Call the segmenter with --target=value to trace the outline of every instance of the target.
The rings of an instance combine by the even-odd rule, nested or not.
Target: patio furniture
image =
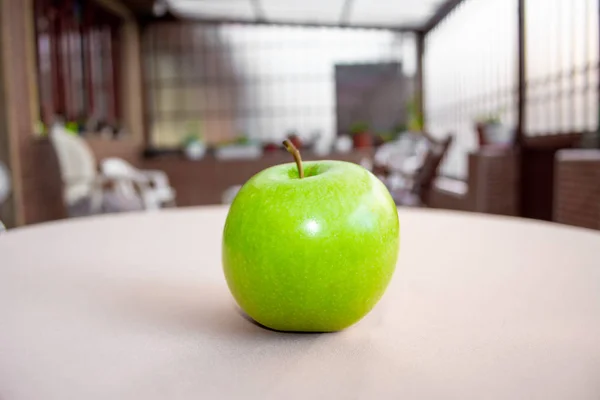
[[[156,202],[173,200],[168,195],[174,196],[174,192],[168,192],[168,183],[165,176],[154,172],[147,174],[132,168],[122,160],[115,160],[109,161],[107,166],[103,164],[107,173],[99,173],[97,169],[96,160],[90,148],[82,138],[70,133],[63,127],[57,125],[52,128],[50,137],[58,158],[64,188],[63,195],[69,216],[74,217],[104,213],[155,209]]]
[[[0,363],[2,395],[6,399],[241,399],[451,399],[599,399],[598,370],[600,363],[600,287],[598,257],[600,233],[519,219],[406,208],[399,211],[403,234],[398,267],[383,299],[365,319],[345,331],[332,334],[290,334],[266,330],[249,321],[237,308],[225,282],[221,265],[221,234],[227,211],[224,206],[146,214],[120,214],[97,219],[52,223],[6,233],[0,240]]]
[[[175,190],[171,187],[167,176],[163,171],[155,170],[140,170],[134,167],[123,159],[111,157],[106,159],[101,162],[100,170],[104,176],[116,182],[110,190],[115,196],[121,194],[129,198],[140,196],[143,204],[143,208],[148,211],[161,209],[166,206],[175,206]]]
[[[439,168],[453,140],[453,135],[448,135],[445,139],[439,140],[423,132],[422,138],[418,140],[412,153],[404,151],[392,153],[393,157],[388,161],[388,168],[383,172],[387,175],[384,180],[397,204],[408,206],[425,206],[429,205],[429,199],[435,180],[438,176]],[[401,178],[398,186],[393,180],[396,174]],[[399,167],[393,167],[395,162]]]
[[[411,181],[410,178],[414,175],[422,162],[424,151],[424,144],[426,150],[426,141],[422,135],[410,132],[402,134],[400,138],[392,142],[384,144],[377,149],[374,158],[374,167],[373,171],[386,185],[391,191],[405,189],[409,189]]]

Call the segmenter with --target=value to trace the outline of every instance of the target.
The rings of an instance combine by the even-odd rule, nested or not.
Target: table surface
[[[220,240],[227,209],[215,208],[175,210],[162,213],[113,216],[55,223],[12,231],[0,237],[0,399],[45,399],[338,399],[600,399],[600,233],[530,221],[438,211],[400,210],[401,248],[397,271],[383,300],[364,320],[343,332],[331,334],[284,334],[261,329],[240,315],[229,293],[220,267]]]

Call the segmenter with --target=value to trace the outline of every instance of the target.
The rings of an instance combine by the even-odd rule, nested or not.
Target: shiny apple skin
[[[304,162],[306,177],[299,180],[296,165],[292,163],[275,166],[258,173],[243,186],[230,207],[223,234],[222,258],[225,276],[230,290],[238,304],[249,316],[260,324],[278,331],[323,332],[338,331],[353,325],[367,314],[381,298],[393,275],[399,251],[399,221],[396,206],[386,187],[370,172],[355,164],[337,161]]]

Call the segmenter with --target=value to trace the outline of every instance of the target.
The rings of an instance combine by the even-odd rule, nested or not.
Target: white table
[[[354,327],[336,334],[284,334],[265,330],[244,319],[237,310],[225,284],[220,265],[220,243],[226,208],[178,210],[155,214],[103,217],[56,223],[17,230],[0,236],[0,396],[1,400],[134,399],[586,399],[600,399],[600,237],[598,233],[543,223],[437,211],[401,211],[402,247],[398,268],[386,295],[372,313]]]

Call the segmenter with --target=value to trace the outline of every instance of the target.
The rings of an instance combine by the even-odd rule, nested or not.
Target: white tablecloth
[[[213,208],[112,216],[61,222],[16,230],[0,236],[0,396],[1,400],[132,399],[523,399],[600,399],[600,237],[598,233],[544,223],[438,211],[401,211],[401,250],[396,274],[383,300],[363,321],[348,330],[333,334],[286,334],[264,330],[245,319],[236,308],[226,286],[220,265],[220,240],[227,209]]]

